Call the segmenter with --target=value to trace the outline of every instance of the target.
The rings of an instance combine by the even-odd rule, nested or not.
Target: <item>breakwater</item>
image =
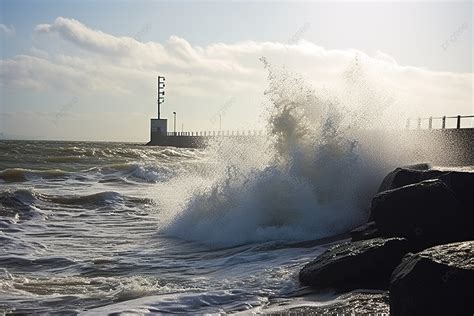
[[[395,130],[361,130],[354,133],[354,138],[366,149],[374,152],[380,155],[387,154],[394,155],[393,147],[397,148],[396,155],[400,155],[400,159],[414,161],[429,161],[434,164],[445,165],[474,165],[474,128],[461,128],[457,129],[417,129]],[[232,133],[169,133],[166,135],[152,135],[152,140],[146,145],[155,146],[169,146],[183,148],[205,148],[210,142],[221,139],[227,139],[240,142],[250,141],[252,138],[267,137],[260,132],[256,132],[250,131],[242,134]]]
[[[145,145],[152,146],[168,146],[182,148],[204,148],[211,142],[218,139],[230,139],[239,141],[243,141],[258,137],[266,137],[262,131],[236,131],[214,132],[210,131],[208,132],[169,132],[165,134],[151,133],[151,140]]]

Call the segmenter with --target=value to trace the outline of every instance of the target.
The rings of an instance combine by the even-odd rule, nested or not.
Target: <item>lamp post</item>
[[[173,112],[174,118],[174,136],[176,136],[176,112]]]

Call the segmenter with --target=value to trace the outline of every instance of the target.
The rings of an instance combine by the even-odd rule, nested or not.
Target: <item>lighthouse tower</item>
[[[167,136],[167,119],[161,119],[160,107],[164,100],[165,90],[164,92],[165,84],[165,77],[159,76],[158,75],[157,94],[157,118],[152,118],[151,120],[150,139],[150,143],[154,143],[161,136]]]

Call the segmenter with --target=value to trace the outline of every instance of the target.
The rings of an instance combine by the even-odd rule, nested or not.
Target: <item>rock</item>
[[[474,172],[469,172],[449,171],[437,177],[446,184],[455,194],[459,201],[470,208],[472,214],[474,214]]]
[[[469,212],[463,207],[454,194],[442,180],[435,179],[379,193],[373,198],[371,212],[377,226],[383,236],[394,237],[403,237],[415,242],[419,250],[430,246],[458,241],[469,240],[472,236],[472,224]]]
[[[419,253],[406,255],[402,262],[392,274],[390,286],[390,315],[474,315],[474,292],[472,288],[474,281],[474,241],[463,242],[443,245],[427,249]]]
[[[383,180],[377,192],[381,192],[398,188],[408,185],[418,183],[422,181],[430,179],[434,179],[444,174],[445,172],[437,170],[432,170],[428,169],[424,170],[416,169],[412,169],[406,167],[402,168],[398,168],[388,174]]]
[[[421,164],[396,169],[387,175],[382,182],[378,190],[379,193],[388,190],[390,190],[432,179],[440,179],[454,192],[461,202],[468,204],[474,202],[474,172],[448,171],[442,171],[429,169],[429,165]],[[426,167],[427,169],[422,169]]]
[[[321,289],[328,288],[332,288],[338,291],[345,291],[363,288],[368,288],[387,289],[389,285],[390,276],[394,268],[400,263],[403,256],[411,250],[408,240],[400,238],[383,239],[379,238],[354,242],[347,242],[333,246],[313,261],[304,266],[299,275],[300,283]]]
[[[385,177],[379,187],[377,193],[402,187],[406,185],[413,184],[429,179],[435,178],[443,173],[442,171],[434,170],[430,170],[431,166],[426,163],[420,163],[422,164],[411,165],[399,168],[397,168],[393,171],[388,174]],[[369,222],[374,220],[372,212],[369,215]]]
[[[381,236],[380,232],[376,226],[375,222],[371,221],[354,229],[350,232],[351,240],[351,241],[355,241],[364,240],[375,238]]]

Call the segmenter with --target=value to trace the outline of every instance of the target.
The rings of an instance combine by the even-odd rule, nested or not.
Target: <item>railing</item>
[[[462,127],[461,123],[461,119],[474,118],[474,115],[470,115],[464,116],[458,115],[456,116],[452,116],[432,117],[422,118],[420,117],[415,120],[417,124],[415,129],[422,129],[422,123],[426,122],[428,123],[427,128],[428,129],[440,128],[441,129],[447,129],[447,121],[448,119],[452,121],[452,119],[455,119],[456,125],[455,129],[468,128],[474,128],[474,124],[470,124],[472,125],[468,127]],[[410,129],[411,125],[411,119],[409,118],[406,123],[406,129]],[[442,123],[440,127],[435,127],[433,123],[438,123],[438,122]]]
[[[216,137],[249,136],[262,136],[266,133],[263,131],[259,130],[237,131],[232,131],[228,130],[226,131],[210,131],[188,132],[167,132],[166,136],[193,136],[212,137]]]

